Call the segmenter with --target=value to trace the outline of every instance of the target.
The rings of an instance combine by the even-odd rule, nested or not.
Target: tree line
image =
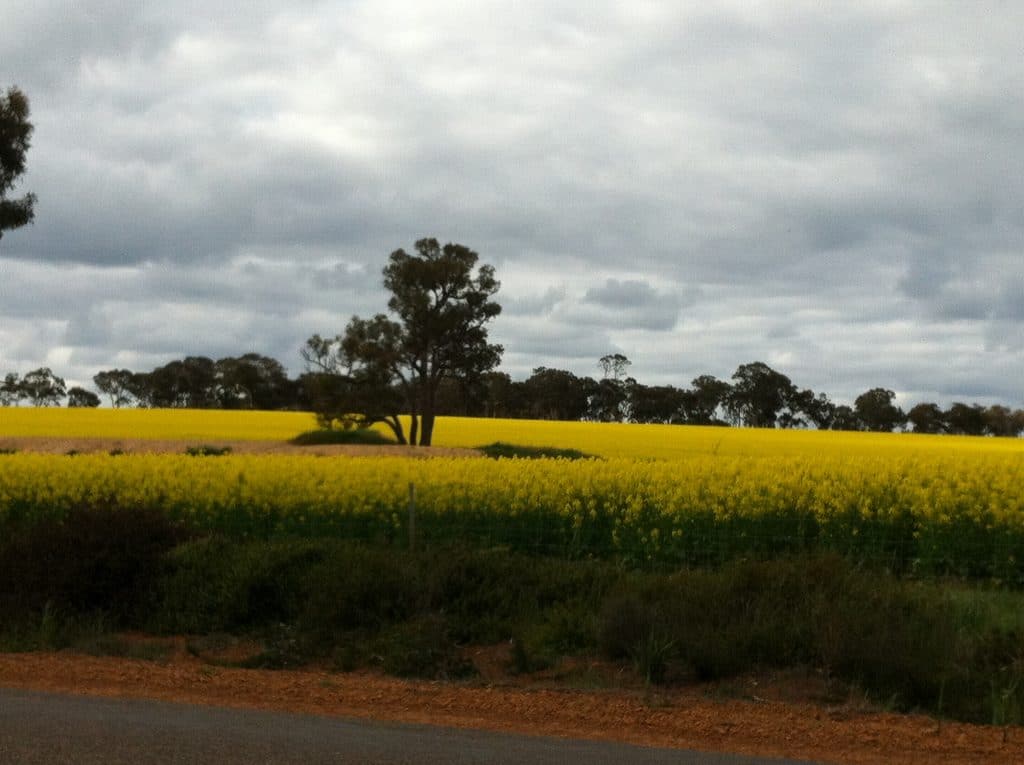
[[[435,392],[434,415],[582,421],[821,429],[886,432],[903,429],[919,433],[1006,436],[1024,435],[1024,411],[997,404],[988,406],[956,402],[945,409],[932,402],[919,403],[905,411],[895,404],[893,391],[875,387],[858,396],[852,406],[833,403],[825,394],[798,387],[784,374],[759,361],[740,365],[728,381],[704,374],[693,379],[688,387],[643,384],[625,373],[631,362],[622,354],[609,354],[596,362],[597,376],[580,376],[563,369],[537,367],[525,380],[513,380],[507,372],[492,370],[473,378],[443,377]],[[384,421],[384,408],[401,415],[404,399],[400,386],[390,385],[356,395],[353,383],[338,370],[338,346],[346,338],[327,340],[314,335],[303,349],[308,369],[291,379],[279,361],[256,353],[216,360],[190,355],[142,373],[120,368],[100,371],[92,378],[96,392],[76,386],[68,388],[64,380],[45,367],[24,374],[8,373],[0,386],[0,406],[99,406],[104,399],[110,407],[289,410],[317,412],[324,424],[363,425],[367,420]],[[368,406],[370,396],[377,400],[377,407]]]

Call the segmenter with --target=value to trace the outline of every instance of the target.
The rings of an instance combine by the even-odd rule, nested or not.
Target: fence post
[[[414,482],[410,481],[409,486],[408,515],[408,525],[409,547],[410,551],[415,551],[416,543],[416,492]]]

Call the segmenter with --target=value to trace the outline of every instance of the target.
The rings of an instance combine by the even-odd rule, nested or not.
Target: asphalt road
[[[23,765],[73,763],[77,765],[122,764],[169,765],[207,763],[230,765],[317,765],[321,763],[370,763],[383,765],[444,763],[448,764],[577,763],[608,765],[624,763],[690,765],[781,765],[795,761],[648,748],[617,744],[524,736],[470,730],[183,705],[152,701],[80,697],[0,689],[0,763]]]

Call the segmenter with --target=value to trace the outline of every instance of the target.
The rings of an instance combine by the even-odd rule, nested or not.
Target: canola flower
[[[439,417],[433,442],[438,446],[475,447],[499,441],[528,446],[574,448],[588,454],[608,458],[665,459],[675,460],[700,456],[760,458],[785,456],[846,457],[962,456],[975,454],[1024,456],[1024,439],[967,437],[903,434],[760,429],[450,417]],[[239,440],[286,441],[317,426],[312,413],[169,409],[15,408],[0,408],[0,440],[6,437],[129,438],[196,441]]]
[[[70,408],[15,408],[0,408],[0,437],[101,438],[135,438],[157,440],[262,440],[285,441],[316,426],[314,416],[308,413],[223,410]]]
[[[385,457],[338,458],[249,455],[198,458],[181,455],[45,455],[21,453],[0,457],[0,527],[62,513],[74,506],[110,503],[127,507],[155,506],[199,529],[239,536],[341,536],[402,545],[408,531],[408,483],[416,485],[416,532],[424,542],[453,541],[575,557],[612,557],[637,565],[681,565],[806,550],[832,550],[855,559],[882,563],[902,572],[959,574],[1024,583],[1024,498],[1019,491],[1024,475],[1024,460],[1019,452],[981,449],[963,454],[923,451],[878,456],[848,455],[837,449],[830,453],[751,457],[702,453],[671,459],[544,460],[439,458],[420,460]]]

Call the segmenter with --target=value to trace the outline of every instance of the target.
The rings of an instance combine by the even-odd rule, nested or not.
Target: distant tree
[[[726,409],[734,421],[745,426],[772,428],[776,426],[780,414],[787,406],[796,390],[788,376],[776,371],[763,362],[753,362],[739,366],[732,377],[733,385],[725,404]]]
[[[53,374],[50,368],[42,367],[25,374],[21,381],[21,385],[26,397],[35,407],[59,406],[62,399],[67,395],[65,380]]]
[[[81,387],[76,386],[69,389],[67,393],[68,398],[67,405],[70,408],[80,407],[81,408],[94,408],[99,406],[101,402],[99,397],[94,393]]]
[[[626,372],[632,363],[627,357],[620,353],[603,355],[599,360],[598,366],[602,372],[603,378],[610,379],[618,381],[626,377]]]
[[[1003,405],[992,405],[987,408],[984,413],[986,432],[991,435],[999,437],[1015,437],[1020,435],[1024,424],[1014,411]]]
[[[135,404],[140,408],[146,408],[164,406],[163,402],[158,404],[153,384],[153,374],[143,372],[131,372],[127,380],[126,389],[130,400],[134,400]]]
[[[862,427],[860,420],[853,408],[846,405],[836,405],[830,426],[830,430],[845,431],[853,431],[860,430]]]
[[[34,216],[35,196],[30,193],[18,199],[7,199],[8,194],[25,171],[25,158],[34,126],[29,121],[29,103],[27,97],[16,86],[8,89],[5,96],[0,96],[0,239],[5,230],[15,229],[31,222]]]
[[[789,408],[780,415],[780,424],[784,427],[813,427],[820,430],[830,429],[835,415],[836,408],[825,393],[814,394],[811,389],[804,389],[794,393],[789,403]]]
[[[954,402],[944,415],[949,433],[960,435],[983,435],[986,430],[985,408],[977,404],[970,405],[959,402]]]
[[[20,376],[16,373],[8,373],[0,385],[0,406],[8,407],[11,406],[18,406],[27,396],[26,392],[22,384]]]
[[[522,382],[514,382],[507,373],[498,371],[489,371],[482,376],[482,382],[486,391],[482,416],[496,418],[523,417],[524,395]]]
[[[725,424],[718,414],[724,410],[732,390],[732,386],[727,382],[710,375],[702,375],[692,380],[691,388],[685,391],[683,397],[683,421],[688,424],[707,425],[718,425]]]
[[[295,398],[295,384],[288,377],[283,365],[275,359],[255,353],[248,353],[238,357],[228,357],[217,360],[214,367],[215,394],[219,407],[227,409],[250,409],[273,410],[287,408],[293,405]]]
[[[367,385],[364,377],[387,389],[394,387],[402,393],[410,419],[409,442],[425,446],[431,445],[436,416],[437,394],[442,381],[447,378],[466,381],[478,379],[498,365],[503,347],[488,342],[487,324],[501,312],[501,306],[491,299],[500,286],[490,265],[477,265],[479,254],[465,246],[451,243],[441,246],[436,238],[417,240],[414,255],[400,249],[392,252],[383,271],[385,288],[392,294],[387,305],[396,321],[381,313],[367,321],[353,316],[341,341],[342,354],[349,367],[352,385]]]
[[[636,384],[636,380],[626,376],[626,371],[632,363],[624,354],[616,353],[603,356],[598,360],[598,367],[602,372],[602,379],[592,386],[589,395],[587,419],[600,422],[620,422],[629,417],[630,387]]]
[[[569,371],[542,367],[533,369],[533,374],[523,383],[523,390],[526,407],[526,416],[537,419],[578,421],[584,417],[588,411],[590,390],[597,384],[590,378],[580,378]]]
[[[903,411],[893,403],[895,399],[895,393],[891,390],[880,388],[873,388],[858,396],[855,402],[855,413],[862,426],[866,430],[878,432],[891,432],[905,423],[907,418]]]
[[[914,433],[931,434],[937,434],[944,433],[947,428],[944,412],[935,403],[923,402],[915,405],[907,413],[907,421],[912,425]]]
[[[314,334],[300,352],[309,371],[299,381],[306,391],[321,427],[368,427],[376,423],[382,423],[389,427],[398,443],[404,444],[408,441],[400,417],[407,396],[398,386],[394,369],[400,358],[400,327],[381,314],[370,321],[353,317],[344,334],[328,340]]]
[[[631,378],[617,379],[609,376],[597,381],[592,381],[587,385],[588,391],[588,403],[587,410],[585,415],[586,419],[597,422],[621,422],[629,417],[628,407],[630,399],[629,388],[637,382]]]
[[[206,357],[198,356],[190,356],[180,360],[174,360],[151,371],[145,379],[148,386],[148,398],[150,406],[172,408],[210,408],[216,406],[217,400],[216,370],[214,361]]]
[[[685,420],[684,407],[688,393],[673,386],[648,386],[636,383],[629,387],[629,409],[631,421],[639,423],[670,424],[682,424]]]
[[[93,382],[100,393],[109,397],[111,406],[115,409],[130,405],[133,399],[131,391],[134,373],[127,369],[113,369],[98,372],[93,378]]]

